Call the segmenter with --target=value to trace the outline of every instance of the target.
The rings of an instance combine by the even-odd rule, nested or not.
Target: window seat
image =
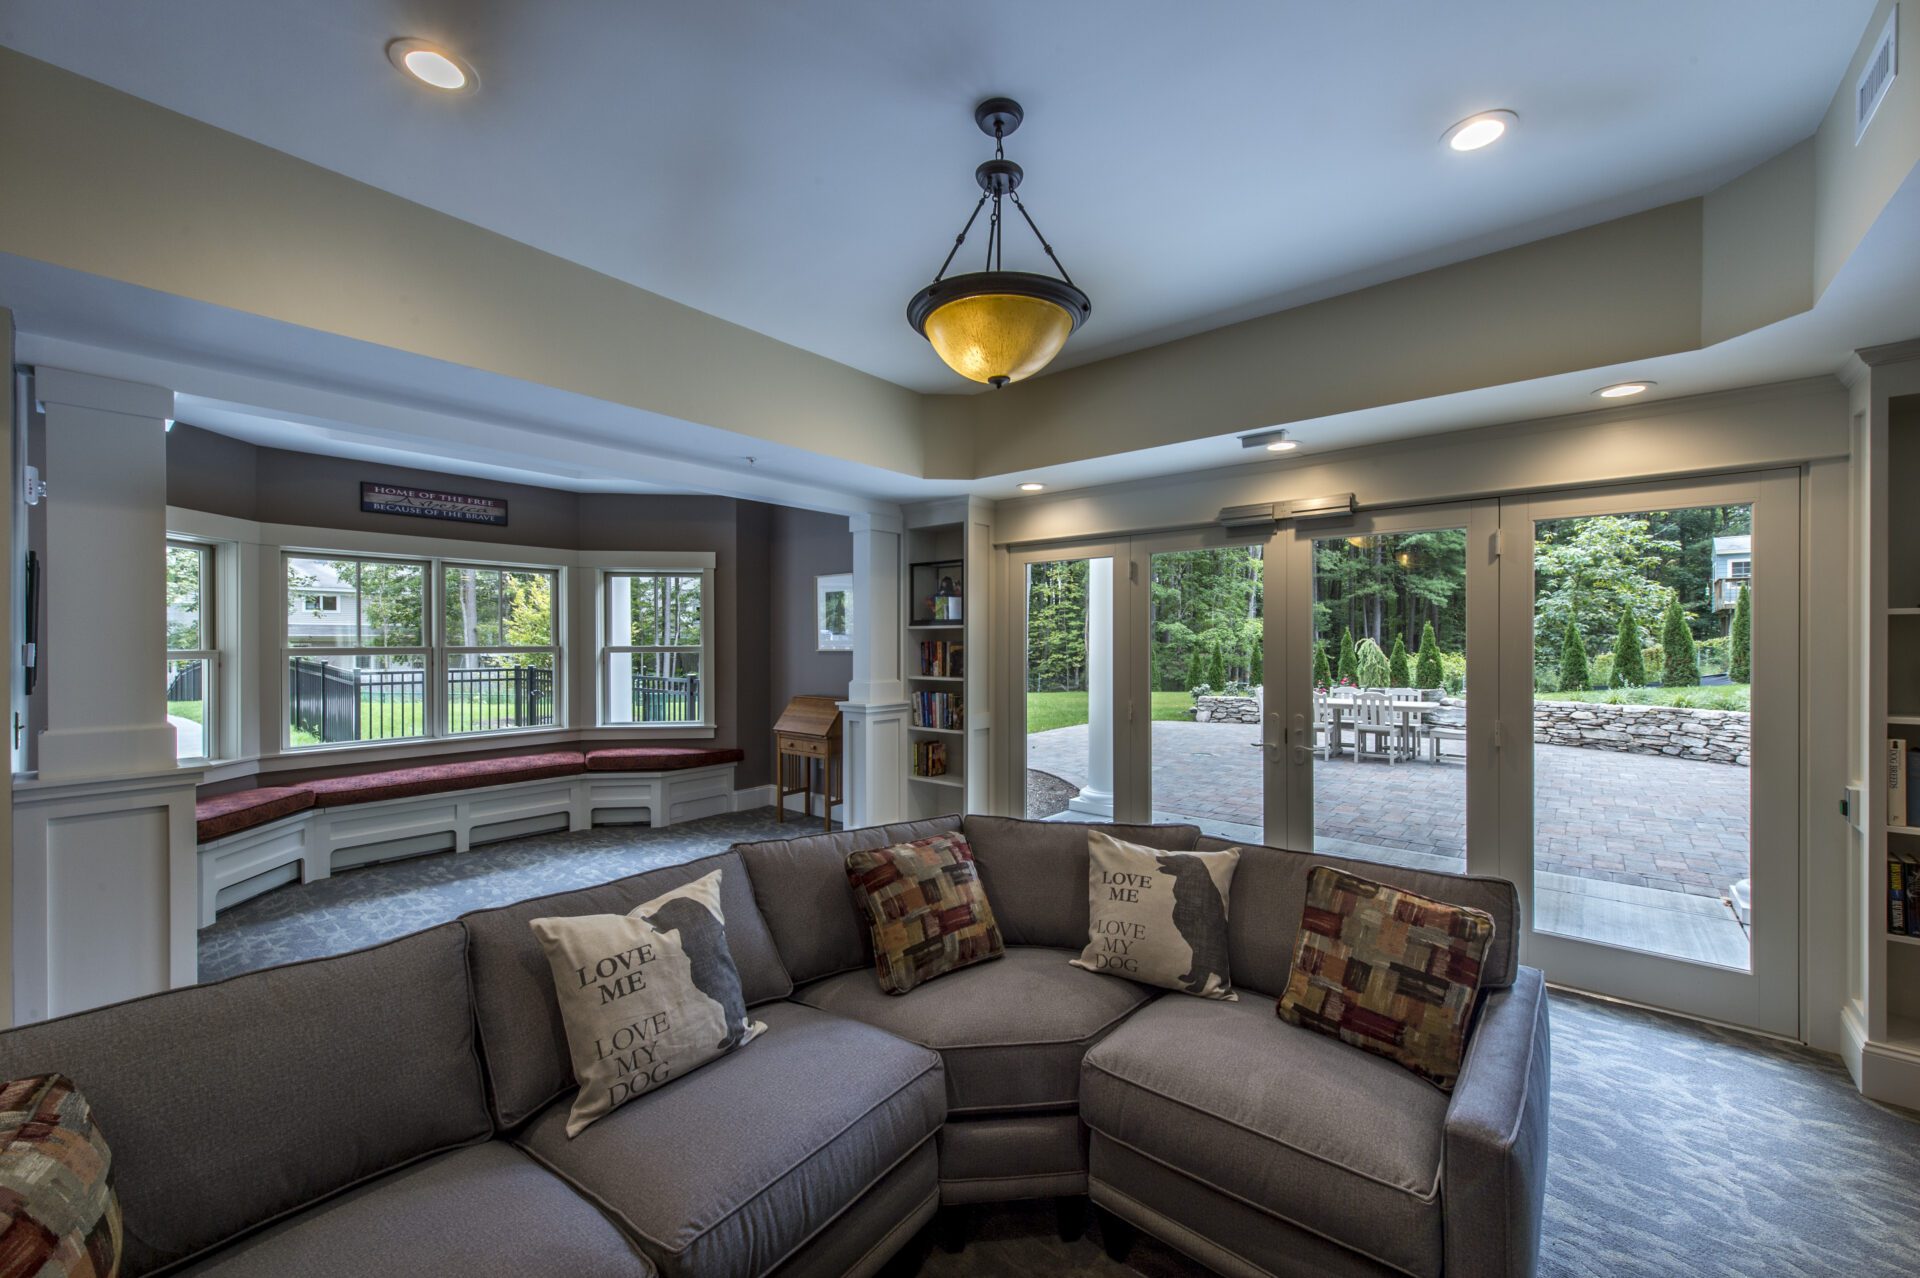
[[[217,910],[295,879],[309,883],[348,866],[439,851],[464,851],[477,843],[604,824],[644,822],[656,827],[734,810],[734,766],[745,757],[740,749],[618,745],[423,762],[208,795],[197,801],[201,928],[213,923]]]

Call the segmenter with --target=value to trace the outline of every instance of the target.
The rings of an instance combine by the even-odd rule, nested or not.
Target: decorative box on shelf
[[[913,563],[910,568],[909,625],[922,627],[959,626],[964,625],[964,560],[954,559]]]

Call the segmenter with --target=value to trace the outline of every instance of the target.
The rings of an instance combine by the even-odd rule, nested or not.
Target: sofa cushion
[[[671,771],[739,763],[745,758],[743,750],[735,748],[709,749],[705,748],[650,746],[613,746],[592,748],[585,752],[585,765],[589,771],[621,771],[650,772]]]
[[[298,787],[261,787],[198,799],[196,803],[197,840],[207,842],[262,825],[313,808],[316,800],[312,792]]]
[[[957,831],[876,849],[849,853],[846,868],[859,911],[869,923],[877,983],[889,994],[904,995],[923,983],[974,964],[1000,957],[1004,948],[989,901],[981,886],[965,839]]]
[[[1486,912],[1437,901],[1322,865],[1309,873],[1308,892],[1291,978],[1276,1010],[1281,1018],[1394,1061],[1449,1091],[1461,1070],[1468,1024],[1476,1006],[1484,954],[1494,926]]]
[[[575,1278],[580,1274],[649,1278],[659,1272],[595,1205],[574,1192],[560,1178],[502,1140],[438,1155],[353,1190],[220,1251],[185,1272],[198,1278],[335,1278],[340,1274],[461,1274],[461,1278]]]
[[[935,1135],[945,1113],[945,1094],[938,1055],[854,1021],[788,1002],[763,1009],[770,1030],[759,1042],[625,1105],[569,1141],[565,1101],[549,1107],[516,1138],[519,1145],[609,1212],[668,1278],[717,1278],[770,1272]]]
[[[0,1087],[0,1272],[44,1278],[109,1278],[118,1268],[122,1241],[121,1213],[111,1186],[112,1154],[83,1097],[67,1077],[57,1074],[12,1080]]]
[[[617,881],[466,914],[476,1016],[494,1118],[504,1128],[516,1127],[575,1086],[568,1047],[548,960],[529,926],[533,918],[597,914],[624,914],[640,904],[719,869],[727,941],[748,1007],[785,997],[793,989],[758,907],[740,856],[728,852],[680,865],[668,866]]]
[[[529,925],[549,958],[578,1086],[566,1130],[570,1138],[613,1109],[689,1073],[760,1035],[766,1027],[746,1013],[735,966],[726,948],[724,919],[720,902],[720,869],[621,914],[535,918]]]
[[[1244,999],[1236,1003],[1165,997],[1140,1011],[1089,1052],[1082,1068],[1082,1118],[1099,1135],[1230,1197],[1419,1278],[1437,1278],[1442,1266],[1441,1166],[1446,1096],[1399,1066],[1278,1020],[1264,1000]]]
[[[856,907],[845,869],[848,853],[937,835],[959,829],[959,817],[941,818],[738,845],[735,849],[746,863],[758,902],[792,979],[798,984],[871,964],[870,931]]]
[[[1239,846],[1243,852],[1234,882],[1229,925],[1229,955],[1236,986],[1277,997],[1285,990],[1292,964],[1297,929],[1304,910],[1308,873],[1315,865],[1327,865],[1441,901],[1482,910],[1492,916],[1496,927],[1483,964],[1482,989],[1505,988],[1513,983],[1517,967],[1518,900],[1516,887],[1507,879],[1409,869],[1347,858],[1243,844],[1202,836],[1198,845],[1206,850]]]
[[[1080,950],[1087,944],[1089,925],[1089,825],[968,814],[961,826],[972,848],[987,894],[994,901],[998,920],[1006,944],[1050,946]],[[1154,848],[1188,852],[1196,847],[1201,832],[1194,825],[1102,825],[1098,827],[1115,838]]]
[[[586,769],[582,753],[564,750],[447,762],[300,782],[299,787],[311,793],[322,808],[403,798],[489,786],[575,775]]]
[[[646,1278],[658,1272],[594,1205],[505,1141],[491,1141],[415,1164],[321,1204],[218,1253],[186,1272],[197,1278],[333,1278],[339,1275],[458,1274],[465,1278],[576,1278],[580,1275]]]
[[[491,1133],[474,1039],[462,927],[457,922],[355,953],[263,970],[213,984],[182,989],[0,1033],[0,1077],[64,1071],[83,1090],[111,1147],[126,1236],[122,1273],[132,1275],[181,1260],[414,1160],[487,1138]]]
[[[1090,831],[1090,928],[1086,946],[1073,965],[1095,972],[1206,998],[1234,1000],[1227,943],[1227,922],[1233,875],[1239,859],[1238,848],[1215,852],[1172,853],[1122,841],[1096,829]]]
[[[845,973],[799,988],[793,997],[806,1005],[858,1020],[943,1054],[949,1110],[956,1115],[1070,1107],[1079,1101],[1079,1062],[1088,1049],[1155,993],[1129,981],[1093,979],[1070,965],[1072,951],[1034,947],[1010,947],[1001,960],[959,971],[899,998],[884,993],[867,971]]]

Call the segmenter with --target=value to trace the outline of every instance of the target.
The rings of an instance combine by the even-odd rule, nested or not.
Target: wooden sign
[[[477,524],[504,526],[508,524],[508,506],[505,500],[368,482],[361,484],[361,507],[363,512],[391,514]]]

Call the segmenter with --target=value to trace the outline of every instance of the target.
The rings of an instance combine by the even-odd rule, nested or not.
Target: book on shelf
[[[934,741],[914,743],[914,774],[923,777],[939,777],[947,774],[947,750],[945,742]]]
[[[964,644],[944,641],[921,641],[919,645],[920,653],[920,675],[932,677],[959,677],[964,675]]]
[[[1888,858],[1888,932],[1898,935],[1920,936],[1920,860],[1907,853],[1893,853]]]
[[[912,698],[914,727],[956,730],[964,728],[964,714],[963,699],[961,695],[941,692],[916,692]]]
[[[1909,824],[1909,753],[1905,740],[1900,738],[1888,738],[1886,745],[1884,765],[1887,790],[1887,810],[1886,821],[1889,826],[1905,826]]]

